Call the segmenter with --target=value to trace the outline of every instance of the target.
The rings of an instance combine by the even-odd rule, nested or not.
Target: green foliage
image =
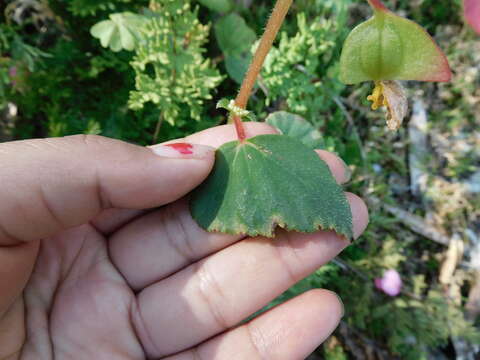
[[[128,81],[129,66],[125,66],[122,57],[116,57],[109,53],[100,54],[86,59],[83,53],[75,43],[66,40],[57,42],[55,47],[50,49],[53,58],[45,60],[45,66],[28,76],[28,85],[36,89],[36,93],[30,92],[18,99],[18,103],[22,108],[25,117],[35,117],[40,121],[45,121],[45,132],[52,136],[60,136],[76,133],[86,133],[91,131],[92,123],[97,123],[97,133],[101,127],[103,134],[118,135],[122,133],[122,128],[126,119],[125,104],[128,98],[128,91],[126,87],[133,80]],[[120,89],[109,96],[109,102],[100,101],[106,94],[111,92],[112,86]],[[124,71],[127,76],[115,77],[112,73],[114,68],[119,72]],[[81,64],[81,68],[72,68],[72,63]]]
[[[433,281],[425,282],[425,274],[407,274],[414,260],[413,252],[418,245],[398,241],[391,224],[383,223],[382,231],[392,232],[381,246],[371,240],[376,234],[369,231],[363,239],[364,245],[359,249],[357,243],[343,254],[339,263],[342,270],[327,279],[319,279],[323,285],[326,280],[332,289],[342,294],[347,313],[346,322],[355,331],[359,331],[367,337],[387,344],[391,354],[407,360],[428,359],[429,349],[444,347],[452,336],[460,336],[473,344],[480,342],[480,333],[471,322],[465,319],[461,308],[453,303]],[[375,290],[373,284],[374,278],[379,277],[383,269],[395,268],[399,270],[404,281],[404,288],[400,297],[388,297]],[[382,222],[374,217],[370,220],[376,225]],[[341,274],[355,274],[353,278],[347,279]],[[356,285],[352,287],[352,280]]]
[[[314,149],[321,149],[325,147],[324,142],[320,133],[320,132],[304,119],[297,115],[282,111],[278,111],[269,115],[264,121],[280,130],[282,134],[289,136],[298,140],[308,147]]]
[[[240,108],[236,105],[234,100],[229,100],[225,98],[222,98],[217,104],[217,109],[224,109],[228,111],[229,113],[229,119],[233,119],[234,115],[239,117],[243,120],[253,121],[257,121],[255,114],[250,111]]]
[[[76,16],[85,17],[95,15],[99,12],[109,11],[113,12],[117,10],[119,3],[129,3],[133,0],[70,0],[68,4],[68,9]]]
[[[307,20],[306,14],[300,13],[297,17],[298,32],[293,36],[288,36],[287,32],[282,33],[277,47],[272,49],[268,56],[262,74],[262,81],[266,89],[266,105],[270,106],[280,99],[285,99],[288,110],[294,113],[305,116],[307,120],[319,125],[325,121],[320,116],[332,106],[332,94],[339,93],[344,87],[335,79],[337,72],[337,65],[334,60],[338,44],[338,38],[341,33],[336,33],[342,25],[333,19],[327,19],[322,16]]]
[[[237,56],[250,50],[257,37],[256,33],[250,28],[242,17],[235,13],[231,13],[220,18],[215,24],[215,33],[218,44],[224,54],[230,56]],[[235,34],[235,36],[231,36],[231,34]]]
[[[346,360],[348,359],[347,355],[342,347],[343,346],[336,346],[332,349],[325,349],[325,354],[324,352],[325,360]]]
[[[0,59],[0,111],[1,109],[2,111],[6,104],[5,100],[9,86],[11,81],[9,71],[9,61],[7,60],[2,59],[1,61]]]
[[[125,12],[123,13],[115,13],[109,15],[109,20],[102,21],[94,25],[91,29],[91,35],[101,40],[102,47],[109,47],[112,51],[117,52],[123,49],[130,51],[134,50],[141,37],[140,31],[147,19],[145,17],[129,12]]]
[[[319,229],[331,229],[350,239],[353,237],[352,220],[350,208],[342,189],[335,181],[326,163],[318,157],[316,153],[297,140],[284,135],[261,135],[241,142],[237,141],[227,143],[218,149],[214,168],[205,182],[194,192],[191,203],[192,215],[202,227],[208,230],[232,234],[245,234],[253,236],[259,235],[273,237],[276,226],[286,229],[304,232],[313,232]]]
[[[250,51],[257,37],[256,33],[249,27],[241,16],[235,13],[232,13],[218,20],[215,24],[215,33],[218,44],[225,57],[225,63],[226,69],[231,78],[238,83],[241,83],[251,61],[252,57]],[[230,35],[235,33],[235,37]]]
[[[199,0],[200,3],[205,6],[214,11],[221,13],[226,13],[230,11],[233,7],[234,6],[233,1],[234,0]]]
[[[43,66],[43,60],[52,56],[36,47],[27,44],[11,27],[0,24],[0,110],[3,109],[7,102],[6,99],[8,95],[23,91],[25,86],[25,79],[29,73],[35,71]]]
[[[161,109],[161,118],[171,124],[175,124],[183,111],[188,108],[190,118],[199,121],[202,113],[205,100],[212,99],[211,92],[222,81],[222,77],[216,69],[211,65],[211,61],[203,58],[204,46],[208,38],[209,26],[201,24],[198,19],[198,9],[192,10],[189,2],[182,2],[167,0],[156,1],[155,11],[142,30],[144,35],[136,50],[136,54],[131,64],[136,74],[135,81],[136,90],[130,93],[129,108],[136,110],[142,109],[146,103],[151,102]]]
[[[459,308],[449,303],[443,294],[437,290],[431,290],[422,298],[398,298],[375,307],[371,314],[371,326],[376,337],[387,337],[390,348],[394,354],[402,354],[402,358],[414,360],[421,358],[428,358],[427,347],[434,348],[447,345],[450,336],[456,336],[460,335],[472,343],[480,343],[480,334],[471,323],[465,321]],[[389,327],[393,322],[396,327]]]

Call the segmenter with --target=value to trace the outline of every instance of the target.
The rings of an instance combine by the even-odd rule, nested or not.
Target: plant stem
[[[157,143],[160,132],[163,122],[164,119],[161,113],[157,122],[153,137],[153,144],[155,144]]]
[[[245,109],[253,89],[266,57],[268,54],[288,12],[293,0],[277,0],[275,7],[267,24],[266,28],[248,71],[240,89],[239,93],[235,101],[236,106]],[[242,141],[246,138],[245,131],[240,117],[234,115],[234,120],[239,140]]]
[[[374,10],[386,10],[386,8],[382,2],[381,0],[367,0]]]

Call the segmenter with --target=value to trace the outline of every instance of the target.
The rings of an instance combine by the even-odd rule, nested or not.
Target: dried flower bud
[[[372,109],[376,111],[379,107],[386,106],[387,110],[387,125],[390,130],[398,130],[403,122],[404,117],[407,115],[408,109],[408,102],[405,91],[401,84],[397,81],[386,80],[388,81],[379,81],[375,82],[375,87],[372,94],[367,99],[373,102]]]

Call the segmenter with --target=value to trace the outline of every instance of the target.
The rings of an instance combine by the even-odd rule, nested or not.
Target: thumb
[[[207,146],[186,144],[160,145],[150,149],[98,136],[74,136],[62,138],[22,141],[0,144],[0,295],[0,335],[5,327],[8,311],[27,281],[35,260],[39,244],[36,240],[48,237],[64,229],[86,223],[104,209],[111,207],[141,209],[159,206],[180,198],[202,182],[211,170],[214,160],[214,149]]]
[[[214,149],[203,145],[180,144],[160,145],[150,148],[146,148],[98,136],[85,135],[60,138],[22,141],[0,144],[0,200],[0,246],[13,245],[47,237],[63,229],[83,224],[95,217],[101,210],[112,207],[134,209],[141,209],[160,206],[180,198],[201,183],[211,170],[214,162]]]

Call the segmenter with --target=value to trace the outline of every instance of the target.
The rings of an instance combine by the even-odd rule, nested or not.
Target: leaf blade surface
[[[297,140],[281,135],[262,135],[247,140],[243,144],[236,141],[225,144],[218,150],[216,164],[209,178],[194,192],[191,202],[192,217],[206,230],[234,234],[246,234],[252,236],[262,236],[273,237],[276,227],[303,232],[314,232],[320,229],[331,229],[348,238],[352,238],[352,221],[350,207],[341,187],[336,183],[326,163],[318,157],[316,153]]]

